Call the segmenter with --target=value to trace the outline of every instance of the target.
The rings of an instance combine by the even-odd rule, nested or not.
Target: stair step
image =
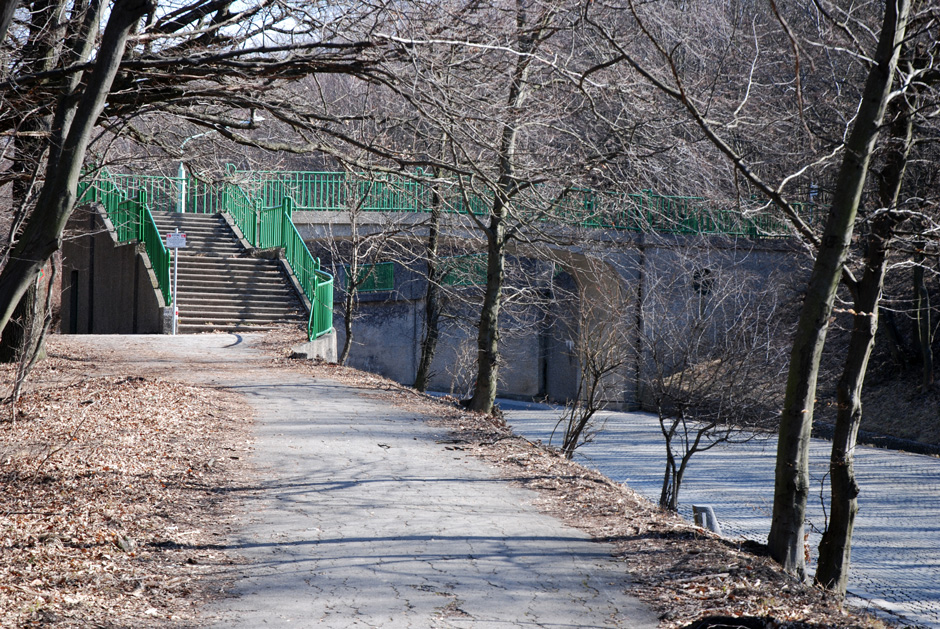
[[[272,299],[295,295],[288,287],[280,285],[266,285],[221,283],[209,285],[198,282],[188,282],[186,283],[178,283],[177,290],[181,295],[206,296],[212,295],[218,297],[228,296],[234,298],[241,296],[262,297]]]
[[[280,275],[275,275],[268,273],[226,271],[220,270],[214,273],[209,273],[202,271],[184,272],[180,268],[179,283],[189,286],[202,284],[204,282],[215,286],[229,284],[240,286],[283,286],[284,284]]]
[[[261,323],[286,320],[299,320],[303,316],[299,313],[275,313],[247,314],[239,312],[195,311],[188,311],[180,310],[180,317],[191,323],[217,322],[221,321],[228,322]]]
[[[203,273],[232,273],[264,275],[276,278],[282,278],[281,269],[275,266],[265,265],[237,264],[229,264],[223,259],[214,259],[207,262],[200,263],[181,259],[179,262],[179,270],[192,274]]]
[[[229,324],[244,323],[268,323],[276,321],[289,320],[296,320],[300,319],[300,314],[273,315],[258,315],[235,313],[213,312],[188,312],[180,311],[180,321],[199,324],[208,323],[217,323],[221,322]]]
[[[242,310],[247,309],[292,312],[301,311],[300,302],[296,300],[259,298],[251,299],[239,298],[231,299],[208,298],[199,296],[180,294],[179,304],[187,309],[198,308],[218,309],[225,308]]]
[[[162,235],[178,230],[187,235],[187,247],[178,250],[177,294],[180,313],[178,332],[185,333],[220,331],[265,331],[280,323],[303,323],[307,319],[302,302],[289,284],[279,261],[250,257],[225,220],[218,214],[155,212],[154,219]]]
[[[180,312],[180,322],[189,325],[267,325],[282,322],[295,322],[304,320],[306,318],[299,315],[294,315],[255,317],[244,317],[223,313],[191,313],[185,316]]]
[[[267,332],[273,330],[278,323],[273,323],[268,325],[253,325],[249,326],[239,325],[214,324],[198,325],[193,324],[183,325],[178,325],[178,333],[183,334],[191,334],[221,332],[234,333],[242,332],[249,333]]]
[[[278,284],[270,284],[251,282],[240,282],[222,279],[217,281],[185,281],[180,280],[177,284],[177,289],[181,294],[186,293],[197,294],[201,291],[235,295],[239,294],[276,295],[291,295],[292,291],[288,287]]]
[[[285,278],[280,266],[249,264],[230,263],[227,259],[215,259],[205,262],[198,262],[180,259],[179,264],[179,271],[182,276],[184,272],[189,275],[230,273],[237,274],[244,274],[273,277],[279,280]]]
[[[182,331],[187,331],[210,332],[214,330],[233,330],[258,331],[268,330],[277,325],[287,323],[302,323],[303,319],[299,318],[292,320],[260,321],[242,321],[235,319],[195,319],[190,317],[185,319],[182,316],[177,323],[177,330]]]
[[[254,269],[275,272],[280,272],[281,267],[279,263],[240,257],[224,258],[205,256],[188,256],[180,256],[179,261],[180,266],[196,269],[204,268],[209,269],[215,269],[222,268],[232,270]]]
[[[282,284],[249,282],[237,282],[222,280],[214,282],[204,281],[188,281],[178,281],[177,288],[181,294],[193,294],[198,295],[204,293],[241,295],[268,295],[273,296],[294,294],[290,288]]]
[[[260,307],[273,308],[297,309],[301,302],[288,292],[273,294],[246,294],[239,292],[227,294],[223,293],[200,293],[196,292],[190,293],[179,291],[180,304],[205,304],[211,306],[222,306],[230,304],[234,306],[242,307],[256,305]]]

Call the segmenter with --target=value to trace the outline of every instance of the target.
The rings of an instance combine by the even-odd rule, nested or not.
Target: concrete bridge
[[[519,398],[564,400],[576,397],[579,374],[578,350],[589,331],[616,324],[629,355],[617,371],[610,401],[617,408],[637,406],[643,361],[640,336],[655,336],[659,316],[684,317],[694,301],[702,302],[703,286],[722,276],[755,292],[800,275],[801,254],[768,216],[754,213],[749,220],[705,208],[702,200],[641,193],[611,198],[589,191],[578,191],[575,200],[559,204],[560,209],[540,215],[530,210],[508,256],[506,305],[501,320],[501,395]],[[421,252],[429,230],[428,183],[383,178],[379,185],[345,181],[343,173],[249,173],[229,171],[227,180],[211,183],[189,178],[106,175],[88,189],[120,192],[120,205],[139,198],[141,224],[148,212],[185,210],[184,214],[222,214],[246,252],[283,250],[285,234],[296,233],[316,262],[316,273],[338,279],[329,289],[330,300],[341,304],[350,249],[370,239],[383,245],[369,256],[376,280],[360,288],[350,364],[410,384],[415,378],[423,332],[427,281]],[[88,255],[72,246],[66,249],[67,283],[63,300],[63,331],[158,332],[166,330],[164,314],[170,307],[150,253],[135,252],[120,262],[90,264]],[[454,199],[440,217],[442,264],[463,270],[444,277],[443,286],[448,298],[430,386],[463,395],[470,389],[475,358],[474,301],[482,282],[475,259],[485,251],[482,234],[471,214],[485,215],[485,199],[477,198],[480,207],[459,208]],[[93,292],[88,286],[117,286],[116,299],[100,298],[93,325],[85,325],[90,315],[76,295]],[[285,261],[285,275],[311,313],[316,302],[323,308],[327,298],[305,297],[298,273]],[[336,343],[344,343],[342,308],[328,308],[333,321],[319,329],[338,330]],[[109,246],[100,234],[107,220],[95,225],[100,256]],[[109,210],[113,233],[129,220]],[[716,333],[724,323],[715,319]]]
[[[536,225],[510,246],[507,270],[509,305],[501,316],[500,394],[507,398],[564,400],[576,397],[579,378],[578,347],[585,342],[586,327],[599,330],[613,322],[624,329],[620,336],[633,353],[617,371],[616,398],[609,400],[615,408],[630,409],[638,407],[642,364],[639,334],[656,335],[657,313],[668,312],[679,318],[698,296],[695,286],[698,276],[732,275],[756,293],[772,285],[793,287],[805,258],[790,240],[646,232],[551,225]],[[349,364],[408,384],[413,383],[421,351],[427,288],[426,263],[420,259],[428,229],[426,214],[370,213],[355,217],[356,233],[351,232],[352,219],[347,212],[294,212],[294,221],[312,253],[334,270],[339,292],[345,284],[349,251],[357,243],[381,233],[398,234],[374,261],[386,266],[380,280],[359,293]],[[486,267],[482,275],[464,282],[443,282],[449,305],[442,318],[441,340],[432,367],[431,388],[464,396],[471,390],[476,347],[477,304]],[[441,248],[449,251],[441,261],[486,255],[482,232],[466,216],[450,215],[441,224]],[[338,344],[344,343],[344,313],[338,308],[333,312]]]

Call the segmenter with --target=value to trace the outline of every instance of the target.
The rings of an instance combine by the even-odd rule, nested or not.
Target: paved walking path
[[[624,568],[609,558],[613,548],[589,541],[585,535],[535,511],[532,493],[511,487],[482,462],[445,448],[443,429],[429,427],[422,419],[369,396],[369,392],[268,367],[261,354],[252,349],[255,337],[230,335],[164,337],[81,337],[81,342],[111,353],[110,360],[125,374],[137,368],[164,369],[169,378],[225,385],[245,396],[258,414],[253,462],[260,474],[262,490],[247,499],[243,527],[230,542],[249,562],[237,568],[234,595],[207,611],[218,627],[656,627],[656,617],[625,591],[628,582]]]
[[[940,628],[940,458],[860,446],[856,454],[856,469],[862,493],[853,542],[850,593],[915,624]],[[694,455],[680,492],[681,512],[689,519],[692,504],[713,505],[725,536],[741,536],[765,543],[770,526],[776,441],[775,437],[741,444],[717,446],[712,450]],[[606,413],[606,429],[591,443],[578,450],[575,459],[657,501],[660,493],[665,461],[664,441],[655,416],[643,413]],[[512,427],[527,438],[548,441],[559,415],[559,409],[545,405],[505,402],[500,402]],[[808,521],[817,532],[825,527],[825,517],[819,496],[828,496],[828,484],[822,489],[828,466],[830,442],[815,439],[811,449],[811,474],[815,498],[808,506]],[[809,540],[814,555],[818,546],[820,534],[813,531]]]

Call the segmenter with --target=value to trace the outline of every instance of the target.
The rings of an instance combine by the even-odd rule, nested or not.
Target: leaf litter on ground
[[[197,618],[199,603],[224,586],[213,579],[214,565],[233,561],[217,542],[233,509],[236,480],[241,478],[249,445],[251,412],[245,403],[221,390],[144,377],[91,377],[85,375],[88,357],[80,357],[50,348],[50,357],[38,367],[29,387],[16,406],[16,418],[10,417],[10,405],[0,407],[0,484],[0,626],[121,627],[157,626],[169,620],[187,623]],[[1,369],[4,385],[12,381],[12,367]],[[49,345],[56,348],[63,343],[54,339]]]
[[[225,550],[224,537],[236,525],[239,490],[251,489],[256,479],[249,463],[251,410],[241,399],[223,390],[174,382],[163,377],[89,377],[88,367],[106,356],[83,356],[63,338],[52,338],[50,358],[41,364],[20,404],[15,424],[7,414],[0,423],[0,483],[0,626],[121,627],[192,626],[207,622],[198,613],[204,602],[223,595],[228,584],[218,576],[218,566],[238,560]],[[492,464],[507,480],[533,490],[535,505],[610,546],[634,584],[630,591],[659,612],[661,628],[692,627],[701,618],[720,618],[724,627],[885,627],[884,621],[847,607],[824,591],[796,582],[769,559],[760,544],[718,537],[659,508],[630,489],[561,456],[556,449],[515,436],[501,419],[468,412],[451,400],[424,395],[380,376],[334,365],[289,359],[290,347],[301,340],[295,331],[280,330],[266,336],[259,346],[273,356],[272,367],[333,379],[400,406],[452,431],[447,447],[462,449]],[[13,373],[0,366],[6,383]]]

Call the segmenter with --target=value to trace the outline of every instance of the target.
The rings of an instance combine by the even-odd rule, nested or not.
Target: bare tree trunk
[[[344,321],[344,329],[345,337],[344,344],[338,359],[338,364],[345,366],[350,354],[353,338],[353,331],[352,320],[356,303],[354,290],[349,289],[344,297],[344,310],[345,314]]]
[[[868,362],[874,343],[878,322],[878,304],[881,294],[886,264],[887,247],[894,224],[893,219],[887,217],[873,228],[864,274],[856,289],[855,312],[852,332],[842,374],[837,385],[837,415],[830,459],[831,513],[828,525],[819,547],[819,557],[815,580],[817,584],[844,595],[849,572],[852,533],[858,508],[857,499],[860,490],[854,473],[854,453],[857,435],[862,416],[861,394]]]
[[[660,415],[660,424],[666,443],[667,460],[659,504],[661,508],[677,512],[679,502],[678,498],[683,480],[692,456],[701,450],[707,450],[711,446],[701,447],[702,439],[717,426],[713,423],[706,426],[693,429],[694,436],[690,443],[688,420],[682,417],[674,417],[668,431],[665,424],[665,417]],[[678,435],[681,445],[681,456],[677,458],[672,448]],[[725,437],[720,441],[727,441]]]
[[[50,117],[30,117],[23,121],[22,128],[27,136],[14,138],[14,158],[10,170],[16,173],[17,177],[11,187],[11,195],[14,208],[14,214],[8,239],[12,250],[19,238],[24,223],[28,215],[29,206],[33,198],[35,181],[41,176],[42,168],[40,164],[46,149],[45,137],[50,133]],[[33,339],[39,338],[29,328],[34,320],[33,312],[37,307],[43,309],[43,303],[35,282],[30,285],[14,311],[10,320],[0,336],[0,362],[5,363],[15,362],[23,355],[32,354],[35,348],[23,345]]]
[[[0,41],[4,40],[16,9],[19,4],[19,0],[0,0]]]
[[[674,469],[670,499],[665,507],[672,512],[678,511],[678,498],[686,469],[691,457],[691,452],[687,452],[681,459],[678,469]]]
[[[841,377],[837,385],[837,415],[830,460],[831,513],[828,525],[820,543],[818,567],[815,576],[815,583],[845,596],[849,573],[852,537],[858,506],[857,497],[860,491],[854,471],[854,453],[858,431],[862,417],[861,394],[868,363],[875,341],[878,324],[879,303],[882,294],[889,245],[895,229],[904,217],[895,212],[912,143],[913,126],[912,109],[906,99],[898,98],[892,105],[894,119],[890,127],[892,140],[895,145],[889,153],[879,183],[880,200],[883,208],[871,221],[871,231],[867,238],[865,266],[861,280],[853,287],[854,309],[853,327]]]
[[[439,198],[435,190],[432,194],[431,220],[426,251],[427,259],[427,288],[425,298],[425,333],[421,345],[421,353],[414,383],[414,388],[422,392],[426,391],[431,374],[431,367],[439,339],[439,323],[441,312],[441,296],[440,285],[441,275],[438,266],[439,231],[440,227],[441,211]]]
[[[498,384],[499,340],[499,316],[505,267],[505,228],[502,222],[505,212],[500,199],[495,204],[488,234],[487,282],[480,317],[477,344],[478,366],[474,393],[467,405],[470,409],[490,414],[493,410]]]
[[[575,451],[582,442],[582,437],[597,410],[597,402],[596,395],[597,387],[595,382],[587,382],[592,377],[588,370],[582,366],[575,399],[569,405],[561,421],[566,425],[561,449],[566,459],[572,460]],[[583,363],[586,359],[585,352],[581,351],[578,360]]]
[[[10,187],[14,211],[8,239],[11,248],[7,253],[11,252],[19,237],[33,198],[35,182],[43,177],[42,161],[48,148],[48,139],[52,130],[52,116],[45,112],[36,112],[23,118],[19,128],[22,134],[13,137],[13,156],[10,172],[17,174]],[[36,5],[30,14],[29,37],[23,49],[28,51],[28,71],[40,73],[52,70],[63,56],[62,49],[63,27],[52,22],[64,23],[65,3],[60,0],[45,0]],[[17,306],[6,328],[0,331],[0,362],[8,363],[18,361],[21,356],[33,354],[34,348],[24,345],[39,336],[32,333],[31,327],[34,322],[34,309],[42,307],[43,301],[38,295],[36,284],[32,283]],[[74,90],[74,82],[65,91]],[[49,155],[50,164],[57,156]],[[60,106],[60,111],[68,108]]]
[[[20,300],[40,271],[59,247],[65,225],[73,209],[80,172],[95,123],[106,103],[109,92],[123,55],[128,37],[144,14],[153,8],[147,0],[117,0],[112,8],[99,50],[93,73],[78,103],[73,122],[70,126],[57,159],[45,169],[49,176],[44,183],[35,209],[28,220],[8,262],[0,275],[0,330],[4,330]],[[72,106],[62,101],[61,106]]]
[[[36,345],[41,341],[41,335],[37,333],[37,328],[42,326],[45,317],[44,302],[37,287],[35,282],[25,292],[6,327],[0,347],[0,363],[11,363],[19,361],[23,355],[36,355],[40,359],[44,358],[44,350]]]
[[[659,504],[660,508],[667,508],[667,505],[673,502],[672,497],[674,493],[674,488],[673,481],[675,477],[675,467],[676,469],[675,459],[671,449],[672,440],[672,436],[666,436],[666,463]]]
[[[516,176],[516,148],[520,125],[518,115],[528,96],[527,81],[532,60],[531,54],[539,47],[549,19],[555,10],[549,5],[543,8],[541,15],[531,24],[527,15],[527,2],[517,0],[515,7],[518,50],[520,54],[516,59],[505,104],[508,118],[502,125],[500,136],[497,168],[498,176],[489,226],[485,229],[487,240],[487,283],[480,317],[477,348],[478,352],[477,377],[473,396],[466,404],[471,409],[489,414],[493,411],[497,389],[499,361],[499,316],[504,280],[505,252],[510,201],[518,191]]]
[[[921,241],[914,244],[916,250],[914,259],[915,265],[913,272],[913,285],[915,320],[914,333],[915,345],[921,362],[922,374],[922,389],[925,393],[934,383],[934,373],[931,337],[930,308],[929,293],[926,284],[925,277],[923,248],[927,245]]]
[[[804,523],[809,489],[808,455],[819,364],[834,300],[849,246],[870,160],[883,118],[894,77],[901,43],[904,39],[910,5],[909,0],[887,0],[882,29],[874,62],[867,80],[863,97],[853,129],[847,141],[826,226],[808,286],[793,344],[777,451],[773,514],[768,544],[771,555],[790,573],[805,577]]]
[[[53,263],[50,267],[50,275],[46,282],[44,299],[40,301],[38,287],[31,289],[19,305],[30,302],[33,311],[26,313],[23,329],[25,333],[25,337],[20,345],[21,350],[16,357],[16,366],[12,390],[9,398],[11,419],[14,423],[17,413],[17,404],[25,382],[37,362],[45,358],[45,350],[44,341],[49,331],[52,322],[51,311],[51,306],[58,266],[54,258]]]
[[[350,226],[353,244],[351,260],[345,271],[346,277],[346,286],[343,300],[345,340],[337,364],[345,366],[351,350],[353,339],[353,320],[357,303],[357,291],[360,281],[357,212],[350,215]]]

